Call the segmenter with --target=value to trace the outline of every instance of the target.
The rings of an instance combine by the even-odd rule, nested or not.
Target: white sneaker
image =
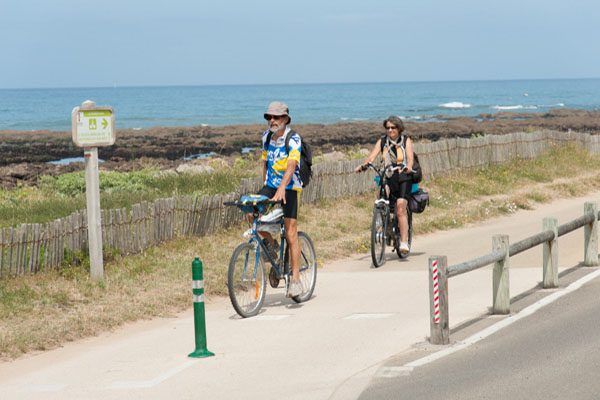
[[[400,251],[403,253],[408,253],[410,250],[409,246],[407,242],[401,242],[400,247]]]
[[[294,297],[298,296],[303,293],[303,288],[301,282],[290,281],[286,295],[286,297]]]

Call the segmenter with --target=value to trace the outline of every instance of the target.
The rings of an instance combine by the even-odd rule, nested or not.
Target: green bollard
[[[194,313],[195,339],[195,343],[196,347],[195,351],[189,354],[188,357],[201,358],[213,356],[215,354],[207,350],[207,348],[205,314],[204,299],[204,284],[203,279],[202,262],[197,256],[192,263],[192,273],[193,277],[192,284],[193,291]]]

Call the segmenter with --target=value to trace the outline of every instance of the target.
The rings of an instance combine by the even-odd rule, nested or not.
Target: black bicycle
[[[368,164],[361,167],[363,171],[369,168],[373,169],[377,175],[375,179],[379,188],[378,198],[374,202],[373,218],[371,228],[371,254],[373,263],[375,267],[381,267],[385,262],[385,247],[392,245],[399,258],[403,259],[409,256],[412,242],[412,213],[407,204],[406,209],[408,224],[408,241],[409,251],[405,252],[400,251],[400,246],[401,242],[397,216],[395,212],[395,199],[388,200],[385,188],[387,180],[386,173],[388,171],[392,173],[397,170],[402,170],[406,167],[402,165],[377,168],[371,163]]]
[[[228,281],[229,297],[234,308],[239,315],[246,318],[258,314],[264,302],[266,291],[266,282],[265,263],[270,263],[271,267],[268,276],[270,287],[278,288],[280,280],[284,280],[286,292],[292,275],[289,259],[289,246],[286,241],[283,212],[282,208],[276,208],[269,213],[261,216],[269,206],[280,202],[273,202],[264,196],[252,195],[247,195],[233,202],[225,202],[224,205],[238,207],[245,213],[250,213],[254,216],[251,228],[244,235],[249,237],[249,241],[241,244],[234,250],[230,261],[228,273]],[[311,239],[305,232],[298,232],[298,239],[301,251],[300,270],[300,279],[303,289],[301,294],[291,299],[298,303],[305,302],[311,298],[316,285],[317,263],[316,253]],[[257,231],[266,231],[272,234],[280,233],[281,244],[278,257],[273,257],[260,237]]]

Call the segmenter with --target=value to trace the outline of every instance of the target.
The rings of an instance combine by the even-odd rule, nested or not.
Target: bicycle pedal
[[[269,283],[272,288],[277,288],[280,282],[280,277],[276,270],[272,267],[270,269],[268,279],[269,277]]]

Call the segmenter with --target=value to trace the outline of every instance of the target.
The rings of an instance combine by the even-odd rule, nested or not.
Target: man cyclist
[[[264,185],[258,193],[266,196],[275,201],[283,200],[284,225],[289,248],[292,271],[292,276],[286,296],[293,297],[300,295],[303,291],[299,276],[301,251],[299,246],[297,228],[297,218],[299,198],[302,187],[299,171],[301,148],[301,139],[299,135],[292,131],[288,126],[291,122],[287,105],[280,102],[271,102],[264,117],[268,124],[269,129],[262,134],[262,152]],[[269,232],[259,232],[273,247],[275,242]],[[289,142],[289,154],[285,144],[287,135],[291,135]],[[270,142],[266,143],[270,135]]]

